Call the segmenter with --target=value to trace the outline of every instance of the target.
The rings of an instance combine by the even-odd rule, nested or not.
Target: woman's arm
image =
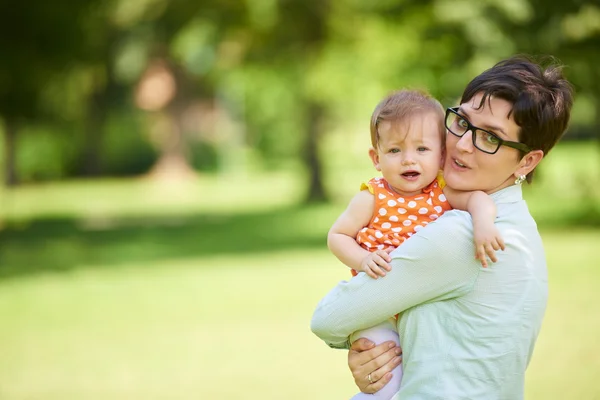
[[[340,283],[322,299],[314,313],[311,325],[313,332],[333,348],[349,348],[348,337],[354,332],[374,325],[396,314],[419,304],[457,297],[469,291],[479,271],[479,264],[473,259],[472,228],[470,218],[459,211],[449,211],[437,220],[421,230],[391,253],[392,259],[392,269],[384,279],[374,280],[364,275],[359,275],[346,282]]]

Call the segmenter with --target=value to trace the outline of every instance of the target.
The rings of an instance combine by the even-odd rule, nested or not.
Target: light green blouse
[[[544,315],[548,293],[546,264],[542,241],[522,195],[521,186],[511,186],[491,195],[498,208],[496,224],[506,243],[506,250],[497,252],[498,262],[485,269],[474,257],[472,220],[469,213],[455,210],[448,212],[410,238],[392,253],[392,270],[383,278],[375,280],[362,273],[347,282],[342,281],[319,303],[314,313],[311,326],[314,333],[333,348],[349,348],[348,338],[354,331],[372,326],[402,311],[398,326],[403,353],[403,380],[394,400],[407,399],[497,399],[516,400],[524,397],[524,377]]]

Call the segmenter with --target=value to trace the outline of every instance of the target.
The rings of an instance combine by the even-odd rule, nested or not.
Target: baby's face
[[[432,112],[417,114],[402,122],[390,121],[383,121],[378,125],[379,140],[378,149],[371,149],[370,154],[376,169],[380,171],[392,189],[402,196],[413,196],[420,193],[435,179],[442,164],[443,147],[440,133],[439,118]]]

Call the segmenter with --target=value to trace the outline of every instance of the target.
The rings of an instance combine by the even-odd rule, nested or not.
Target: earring
[[[519,175],[519,176],[515,181],[515,185],[519,185],[523,183],[526,179],[526,176],[524,175]]]

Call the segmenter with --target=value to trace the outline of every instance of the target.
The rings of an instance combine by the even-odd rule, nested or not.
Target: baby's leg
[[[398,334],[396,328],[394,318],[368,329],[356,332],[352,335],[351,340],[354,341],[361,337],[367,338],[377,344],[387,341],[393,341],[398,345],[400,344]],[[350,400],[390,400],[399,390],[402,377],[402,369],[401,364],[392,370],[393,378],[380,390],[373,394],[358,393]]]

